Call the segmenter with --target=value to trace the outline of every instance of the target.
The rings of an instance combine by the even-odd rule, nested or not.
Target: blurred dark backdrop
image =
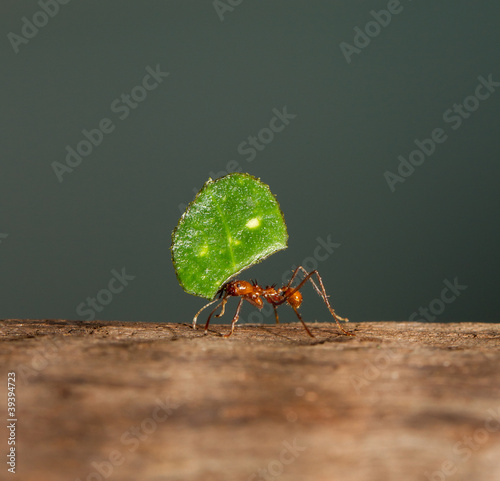
[[[188,322],[204,301],[186,294],[177,283],[170,256],[171,232],[185,206],[208,178],[234,169],[249,172],[269,184],[281,204],[289,229],[289,247],[243,274],[264,284],[278,283],[295,264],[319,269],[336,311],[356,321],[383,320],[496,321],[499,256],[499,208],[500,3],[445,0],[439,2],[383,1],[159,1],[31,1],[3,0],[0,8],[2,128],[0,190],[2,210],[0,219],[1,317],[86,319]],[[327,311],[311,288],[306,289],[303,309],[305,320],[329,320]],[[267,128],[277,111],[290,116],[270,142]],[[243,322],[273,322],[266,311],[260,318],[249,305],[243,312]],[[418,145],[430,155],[413,153],[414,165],[406,162]],[[295,320],[292,310],[281,314],[283,321]],[[248,136],[256,136],[258,145],[252,152]]]

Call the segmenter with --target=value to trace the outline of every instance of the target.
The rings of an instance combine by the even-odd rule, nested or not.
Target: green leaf
[[[186,292],[210,299],[214,298],[218,291],[230,278],[272,254],[287,247],[288,235],[284,218],[277,201],[267,185],[251,175],[243,173],[233,173],[213,181],[209,179],[188,207],[172,234],[172,259],[179,282]]]

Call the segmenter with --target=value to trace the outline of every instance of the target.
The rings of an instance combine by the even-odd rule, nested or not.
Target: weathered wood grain
[[[27,481],[118,480],[122,481],[231,480],[398,480],[467,481],[500,480],[500,324],[362,323],[349,325],[357,337],[340,336],[333,324],[310,324],[317,338],[310,339],[299,324],[240,326],[228,340],[218,335],[229,327],[214,325],[208,335],[181,324],[105,322],[76,322],[60,320],[0,320],[1,410],[5,410],[7,372],[17,372],[17,478]],[[13,479],[4,462],[0,479]],[[2,452],[6,453],[6,435],[1,435]]]

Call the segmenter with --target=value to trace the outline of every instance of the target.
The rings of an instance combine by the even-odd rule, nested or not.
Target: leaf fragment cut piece
[[[215,180],[209,179],[190,204],[172,234],[172,259],[179,282],[186,292],[212,300],[219,290],[230,278],[272,254],[287,247],[288,235],[284,218],[277,201],[267,185],[249,174],[243,173],[233,173]]]

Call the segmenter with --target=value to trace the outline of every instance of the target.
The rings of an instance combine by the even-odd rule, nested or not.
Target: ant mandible
[[[348,319],[338,316],[330,305],[322,280],[317,270],[313,270],[309,274],[301,265],[295,269],[289,283],[277,289],[275,285],[264,288],[258,285],[256,281],[249,282],[240,280],[236,280],[228,282],[222,286],[218,293],[218,297],[201,308],[196,314],[193,319],[193,328],[196,328],[197,318],[204,309],[209,306],[220,300],[220,302],[211,312],[208,317],[205,327],[206,334],[211,319],[216,310],[221,306],[221,312],[215,316],[220,317],[225,313],[225,307],[229,297],[231,296],[240,298],[235,314],[232,320],[230,333],[223,335],[227,338],[234,332],[235,325],[239,318],[239,315],[243,301],[247,301],[259,309],[263,307],[263,298],[272,305],[275,313],[276,323],[279,323],[277,307],[285,303],[291,306],[307,332],[311,337],[315,337],[305,323],[298,311],[303,299],[302,295],[299,291],[309,279],[316,291],[322,298],[336,322],[340,330],[346,335],[354,335],[343,328],[338,320],[348,321]],[[292,282],[300,271],[305,275],[304,279],[295,287],[291,287]],[[317,285],[311,276],[316,275],[318,281],[321,289]]]

